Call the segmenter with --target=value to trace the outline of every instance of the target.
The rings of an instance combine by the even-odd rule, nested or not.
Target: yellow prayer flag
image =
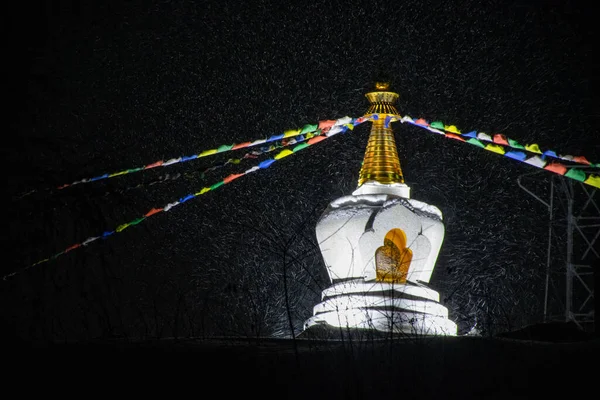
[[[296,129],[294,130],[288,130],[284,132],[284,136],[282,137],[286,138],[299,135],[301,131],[300,129]]]
[[[128,170],[124,170],[124,171],[117,172],[109,175],[109,177],[113,177],[121,175],[123,175],[129,172]]]
[[[448,132],[454,133],[457,134],[461,134],[460,130],[454,125],[449,125],[451,126],[445,126],[445,130]]]
[[[131,225],[128,223],[120,225],[116,228],[117,233],[122,231]]]
[[[600,188],[600,176],[591,174],[584,182],[584,183],[588,184],[597,188]]]
[[[485,147],[486,150],[499,154],[504,155],[505,153],[505,152],[504,148],[498,145],[492,144],[487,144]]]
[[[277,160],[281,159],[291,154],[293,154],[293,151],[288,149],[285,149],[275,156],[274,159]]]
[[[535,144],[529,144],[525,145],[525,149],[528,151],[540,154],[542,154],[541,149],[540,151],[539,145],[534,143]]]
[[[216,149],[210,149],[212,150],[208,150],[204,151],[197,156],[199,157],[197,158],[215,154],[219,151]]]

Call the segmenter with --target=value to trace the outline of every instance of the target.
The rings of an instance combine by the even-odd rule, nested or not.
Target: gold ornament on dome
[[[389,115],[397,116],[399,114],[395,107],[395,103],[399,97],[398,93],[387,91],[390,88],[388,83],[377,82],[376,88],[383,91],[370,92],[365,95],[371,104],[366,114],[378,114],[378,119],[372,121],[372,126],[363,161],[363,165],[360,172],[358,185],[359,187],[366,182],[372,181],[384,184],[404,183],[404,180],[398,156],[393,132],[390,126],[385,126],[385,118]]]

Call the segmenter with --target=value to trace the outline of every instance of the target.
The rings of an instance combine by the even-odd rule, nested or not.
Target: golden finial
[[[389,90],[390,86],[389,82],[378,82],[374,85],[377,91],[370,92],[365,94],[371,105],[366,114],[379,114],[398,115],[398,112],[395,107],[395,104],[399,97],[399,94]]]
[[[404,181],[395,143],[393,131],[389,125],[385,123],[386,117],[390,115],[396,116],[399,114],[395,106],[399,94],[389,90],[389,83],[385,82],[377,82],[375,85],[377,91],[370,92],[365,95],[370,102],[370,106],[366,114],[378,114],[378,119],[372,121],[372,126],[371,131],[359,177],[358,187],[369,181],[384,184],[404,183]]]

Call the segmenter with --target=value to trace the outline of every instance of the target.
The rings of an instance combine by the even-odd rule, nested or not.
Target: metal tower
[[[598,279],[600,256],[600,197],[597,190],[580,182],[557,175],[550,178],[549,193],[546,201],[524,185],[524,178],[529,178],[542,172],[536,172],[519,176],[518,183],[521,188],[548,208],[548,235],[544,303],[544,322],[559,321],[574,321],[583,331],[592,332],[596,329],[595,320],[594,286]],[[590,168],[577,166],[572,168]]]

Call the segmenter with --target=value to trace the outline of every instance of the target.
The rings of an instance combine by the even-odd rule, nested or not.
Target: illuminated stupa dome
[[[399,95],[390,91],[387,84],[377,83],[375,91],[365,94],[371,105],[366,115],[377,114],[377,119],[373,119],[371,131],[359,177],[358,186],[352,195],[342,197],[331,202],[317,223],[316,234],[332,285],[322,292],[322,302],[314,307],[313,316],[305,322],[305,332],[321,327],[343,328],[429,335],[456,335],[456,324],[449,320],[447,309],[439,303],[439,294],[428,286],[444,236],[444,228],[441,211],[436,207],[410,198],[410,188],[405,185],[389,116],[399,117],[395,105]]]

